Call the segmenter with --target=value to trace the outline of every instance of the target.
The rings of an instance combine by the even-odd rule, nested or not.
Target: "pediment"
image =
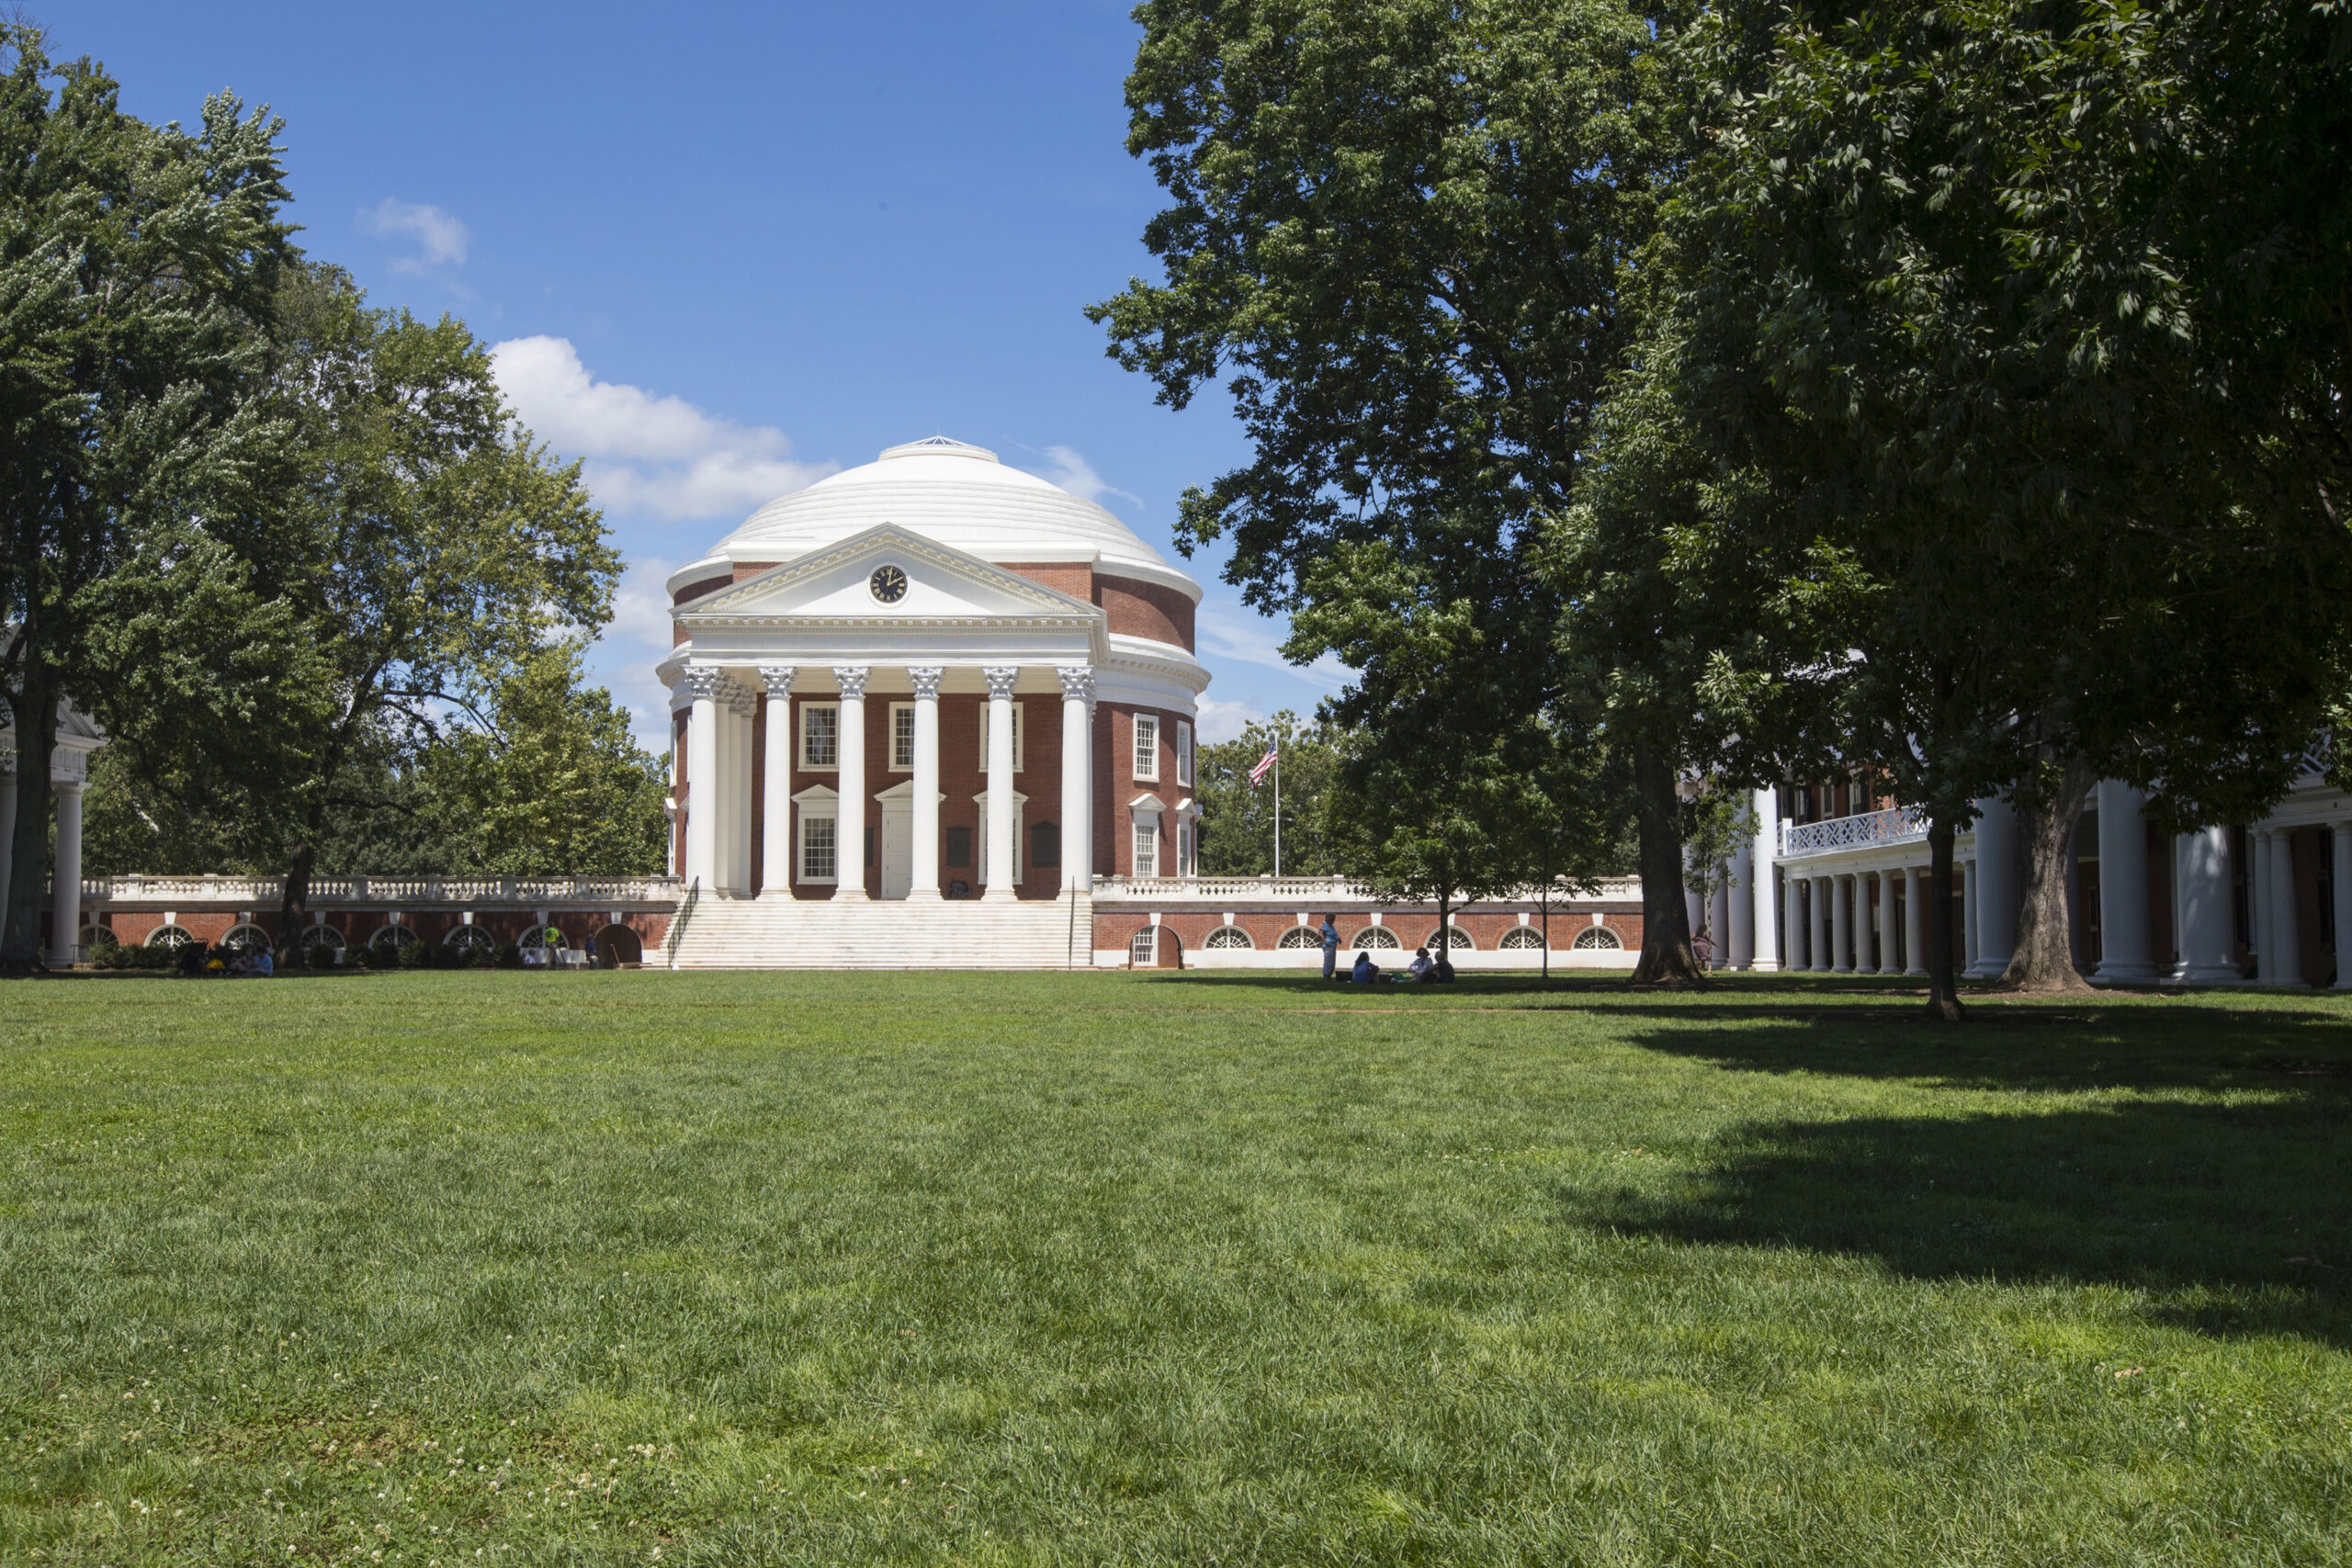
[[[1086,624],[1102,618],[1096,606],[896,525],[885,523],[695,601],[676,617],[687,628],[786,621],[873,626],[961,625],[997,619]],[[875,571],[886,566],[896,566],[906,577],[905,593],[893,603],[880,601],[870,587]]]

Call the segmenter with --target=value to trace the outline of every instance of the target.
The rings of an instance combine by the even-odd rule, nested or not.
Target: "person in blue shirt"
[[[1372,960],[1368,951],[1359,951],[1354,961],[1351,976],[1351,984],[1368,985],[1376,983],[1380,977],[1380,972]]]
[[[1334,977],[1337,951],[1340,938],[1331,917],[1328,915],[1320,927],[1320,938],[1322,952],[1322,976],[1327,982]]]

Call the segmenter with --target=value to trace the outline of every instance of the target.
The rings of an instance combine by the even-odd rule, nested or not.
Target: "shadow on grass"
[[[2154,1097],[2043,1112],[1868,1117],[1749,1124],[1720,1142],[1696,1177],[1676,1192],[1562,1190],[1561,1201],[1577,1223],[1702,1244],[1779,1247],[1874,1258],[1905,1277],[2102,1284],[2143,1291],[2154,1318],[2212,1335],[2285,1334],[2352,1348],[2352,1081],[2313,1066],[2206,1070],[2203,1088],[2259,1088],[2267,1093],[2189,1098],[2177,1088],[2196,1076],[2188,1060],[2132,1062],[2109,1043],[2100,1081],[2167,1090]],[[1800,1032],[1649,1031],[1636,1043],[1686,1056],[1722,1058],[1726,1036]],[[2013,1034],[2006,1043],[2011,1055],[2032,1054],[2033,1045]]]

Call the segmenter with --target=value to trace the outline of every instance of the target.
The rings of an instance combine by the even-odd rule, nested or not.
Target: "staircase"
[[[732,897],[715,894],[700,897],[669,948],[668,965],[674,969],[1055,969],[1091,967],[1091,897],[1083,893],[1049,901],[803,901],[786,897]]]

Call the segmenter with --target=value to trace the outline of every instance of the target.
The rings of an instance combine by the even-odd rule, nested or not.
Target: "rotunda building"
[[[673,697],[673,863],[687,888],[687,941],[744,949],[744,959],[777,942],[890,943],[910,962],[968,962],[989,944],[1054,943],[1056,906],[1084,898],[1095,875],[1187,876],[1194,857],[1193,729],[1208,673],[1193,654],[1199,587],[1108,512],[967,444],[933,436],[764,505],[710,552],[670,577],[675,649],[659,669]],[[860,906],[893,905],[880,922]]]

